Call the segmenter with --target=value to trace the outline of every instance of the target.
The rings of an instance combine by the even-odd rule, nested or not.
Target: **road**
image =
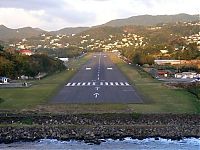
[[[65,84],[65,85],[57,94],[51,101],[51,103],[143,103],[142,99],[133,87],[129,84],[127,80],[124,76],[108,57],[106,53],[94,53],[92,57],[80,70],[69,82]]]

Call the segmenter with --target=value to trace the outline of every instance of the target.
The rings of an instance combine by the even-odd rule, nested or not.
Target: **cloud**
[[[13,24],[15,24],[20,26],[23,22],[25,27],[27,21],[28,19],[31,24],[31,19],[33,20],[37,20],[37,22],[42,22],[40,23],[36,23],[28,25],[30,26],[37,25],[44,27],[45,25],[45,29],[51,29],[60,28],[64,26],[84,26],[96,21],[95,18],[96,18],[95,14],[92,13],[82,9],[77,9],[73,3],[73,5],[66,0],[56,0],[58,1],[52,0],[1,0],[0,7],[0,13],[2,14],[7,14],[1,16],[0,19],[0,23],[7,22],[8,24],[7,17],[5,16],[9,16],[10,18],[20,18],[21,22],[10,23],[13,28]],[[11,12],[7,11],[7,13],[5,13],[5,9],[9,10],[12,9],[12,11]],[[45,23],[49,25],[49,27],[46,26]],[[21,16],[17,15],[21,13]],[[8,14],[12,14],[13,15],[8,15]],[[11,21],[15,22],[14,21],[15,19]],[[50,27],[53,26],[55,27]]]
[[[102,24],[108,21],[115,19],[125,18],[137,15],[151,14],[151,15],[184,13],[195,14],[199,13],[200,0],[137,0],[76,0],[0,0],[0,24],[4,24],[11,27],[24,26],[29,26],[38,27],[49,30],[56,29],[69,26],[89,26]]]
[[[62,6],[62,5],[66,3],[65,2],[64,0],[1,0],[0,7],[1,8],[17,8],[27,10],[35,10],[54,8],[58,8]]]

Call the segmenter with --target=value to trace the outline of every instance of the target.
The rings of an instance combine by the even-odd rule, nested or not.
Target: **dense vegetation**
[[[46,55],[39,55],[25,56],[18,54],[14,53],[14,54],[4,51],[2,46],[0,46],[0,76],[5,76],[14,79],[22,75],[33,77],[39,74],[37,73],[51,73],[65,69],[65,67],[61,61],[59,60],[53,59],[49,57]]]
[[[62,57],[60,58],[64,57],[71,58],[76,57],[81,55],[84,51],[76,47],[72,47],[72,46],[68,48],[59,48],[55,49],[45,48],[36,49],[38,50],[35,52],[45,54],[51,57],[60,57],[58,58]]]

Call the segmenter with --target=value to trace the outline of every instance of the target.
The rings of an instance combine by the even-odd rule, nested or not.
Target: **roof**
[[[0,79],[10,79],[6,77],[1,77],[0,75]]]
[[[32,53],[32,51],[27,49],[22,49],[24,50],[19,50],[20,53]]]

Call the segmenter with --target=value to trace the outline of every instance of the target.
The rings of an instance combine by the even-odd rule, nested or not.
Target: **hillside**
[[[41,34],[47,32],[43,30],[37,28],[27,27],[16,29],[7,28],[6,26],[2,25],[0,25],[0,40],[5,41],[9,40],[10,39],[18,39],[27,38],[39,36]]]
[[[102,36],[106,37],[111,34],[116,32],[120,32],[121,34],[121,29],[119,28],[114,29],[113,27],[132,26],[136,26],[140,25],[145,26],[151,26],[159,24],[166,24],[180,22],[191,22],[199,20],[198,15],[179,14],[177,15],[159,15],[155,16],[149,15],[134,16],[129,18],[123,19],[119,19],[111,21],[102,25],[90,27],[69,27],[65,28],[55,31],[48,32],[37,28],[28,27],[16,29],[11,29],[3,25],[0,25],[0,40],[5,41],[11,40],[12,39],[16,39],[21,40],[22,38],[26,38],[37,37],[43,33],[54,35],[63,34],[67,35],[76,34],[88,34],[92,35],[97,38],[102,38]],[[109,28],[104,28],[107,26]]]
[[[72,28],[74,27],[70,27],[68,28],[64,28],[56,31],[52,31],[49,33],[53,35],[64,34],[69,35],[73,34],[77,34],[81,32],[85,31],[89,29],[89,27],[76,27]]]
[[[155,16],[149,15],[133,16],[133,17],[122,19],[118,19],[110,21],[102,25],[103,26],[111,26],[115,27],[119,26],[134,25],[138,25],[149,26],[158,24],[163,23],[167,23],[184,22],[188,22],[195,21],[199,20],[199,19],[198,15],[179,14],[178,14],[176,15],[159,15]]]

